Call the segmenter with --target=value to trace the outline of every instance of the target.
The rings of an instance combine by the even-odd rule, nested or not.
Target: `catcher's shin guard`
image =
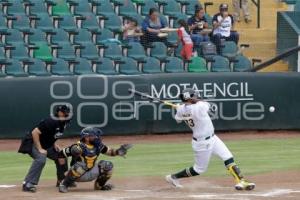
[[[113,163],[109,161],[106,161],[102,160],[98,163],[99,171],[99,175],[95,181],[94,185],[94,189],[97,190],[111,190],[113,186],[105,183],[111,178],[113,170]]]

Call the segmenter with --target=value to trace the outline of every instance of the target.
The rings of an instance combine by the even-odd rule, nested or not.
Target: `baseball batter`
[[[185,169],[177,173],[171,175],[167,175],[166,178],[167,182],[178,188],[183,188],[178,179],[200,175],[206,171],[211,157],[212,155],[216,155],[223,160],[226,167],[230,173],[234,178],[236,182],[235,189],[238,190],[252,190],[255,188],[255,184],[245,180],[240,170],[234,161],[233,155],[226,146],[219,138],[214,132],[214,128],[213,124],[209,115],[210,108],[210,104],[198,98],[199,94],[192,89],[185,89],[180,96],[183,103],[182,105],[177,106],[176,111],[175,119],[179,122],[184,122],[192,129],[193,133],[192,143],[192,147],[194,151],[194,157],[195,161],[194,166]]]

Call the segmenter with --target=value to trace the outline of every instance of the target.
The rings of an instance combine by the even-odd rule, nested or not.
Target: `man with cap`
[[[229,41],[233,41],[237,44],[238,44],[239,38],[239,34],[235,31],[234,30],[234,21],[233,17],[228,11],[228,4],[222,3],[219,8],[220,12],[213,16],[213,32],[212,41],[216,44],[218,52],[219,53],[221,53],[221,41],[224,40]]]
[[[44,119],[27,134],[23,139],[20,147],[18,151],[20,153],[29,154],[33,159],[32,164],[24,180],[22,189],[26,192],[36,192],[36,184],[37,186],[43,169],[45,165],[47,157],[55,161],[57,172],[57,187],[64,178],[64,174],[68,169],[68,164],[66,158],[58,158],[60,147],[56,143],[57,139],[61,138],[63,134],[66,127],[70,121],[69,119],[70,109],[67,105],[60,105],[56,107],[54,116]]]

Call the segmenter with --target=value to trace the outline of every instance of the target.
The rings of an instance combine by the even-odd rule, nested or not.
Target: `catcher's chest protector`
[[[101,143],[99,146],[89,145],[86,144],[81,142],[80,145],[81,149],[82,148],[81,161],[83,161],[85,162],[88,169],[90,169],[94,166],[95,162],[101,151],[101,149],[105,146]]]

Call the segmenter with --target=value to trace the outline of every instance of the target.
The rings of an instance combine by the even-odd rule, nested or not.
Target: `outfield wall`
[[[114,135],[156,133],[173,133],[189,130],[184,124],[178,125],[172,117],[174,112],[166,106],[131,96],[127,90],[133,87],[138,90],[149,93],[158,97],[176,102],[180,91],[187,86],[197,89],[204,98],[213,103],[214,111],[212,117],[217,130],[269,129],[300,129],[300,123],[300,75],[296,73],[214,73],[190,74],[170,74],[131,76],[117,76],[105,77],[101,76],[61,77],[54,77],[10,78],[0,79],[0,138],[16,138],[21,136],[31,129],[41,119],[49,115],[51,108],[60,103],[68,103],[72,106],[74,115],[71,124],[67,132],[67,136],[77,135],[81,127],[91,125],[102,127],[107,134]],[[269,109],[270,105],[275,107],[275,112],[271,113]]]

